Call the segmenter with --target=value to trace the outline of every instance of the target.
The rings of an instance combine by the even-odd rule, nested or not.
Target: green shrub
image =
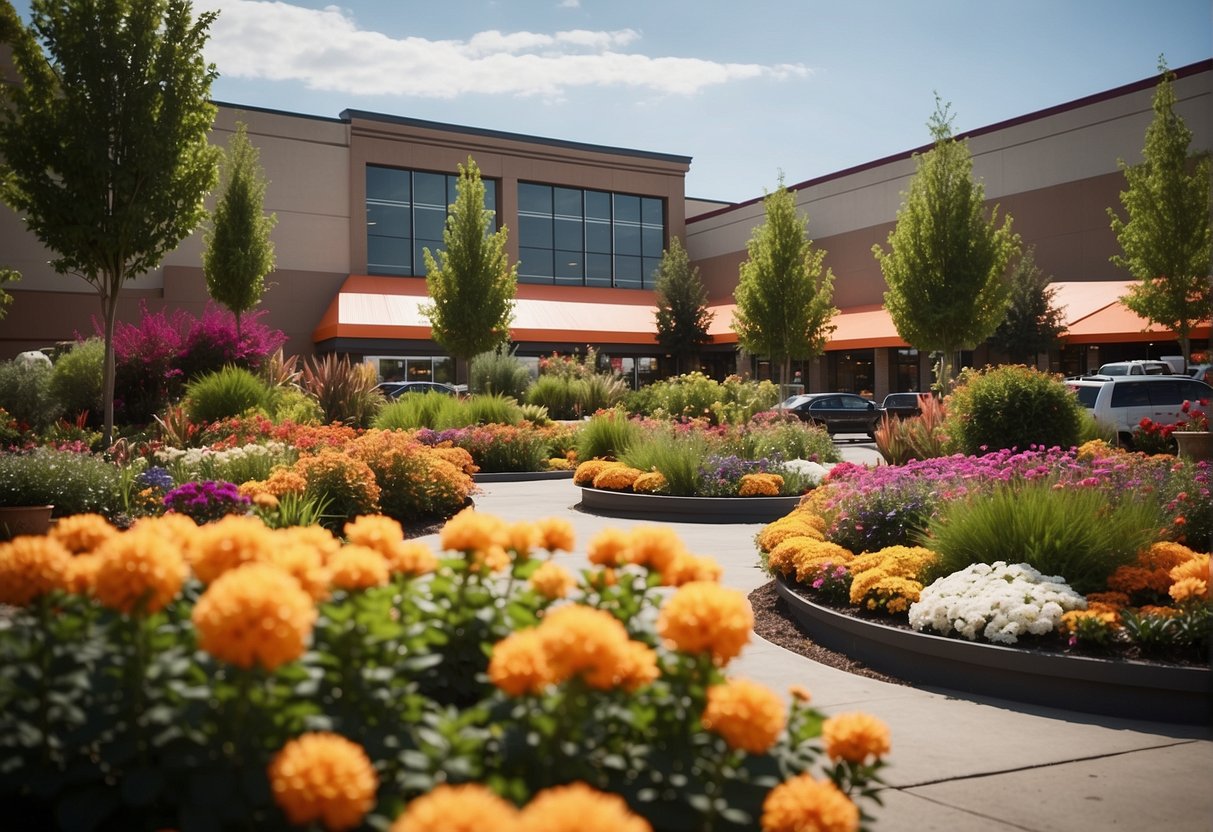
[[[118,467],[97,456],[42,447],[27,453],[8,453],[0,455],[0,506],[53,504],[55,517],[91,512],[112,516],[123,506],[121,473]]]
[[[52,392],[64,412],[70,418],[87,411],[93,423],[101,423],[103,400],[103,379],[104,341],[99,338],[92,338],[75,344],[71,349],[56,360],[53,367],[50,384]]]
[[[736,376],[730,376],[723,382],[718,382],[699,372],[693,372],[654,383],[627,395],[626,403],[630,413],[661,418],[684,419],[699,418],[706,419],[715,424],[744,424],[757,413],[773,408],[780,400],[778,388],[769,381],[744,381]]]
[[[522,418],[533,425],[540,426],[552,424],[547,408],[539,405],[527,404],[523,404],[521,407]]]
[[[316,399],[297,387],[289,386],[271,387],[269,402],[270,415],[275,423],[290,422],[299,425],[318,425],[323,423],[325,414]]]
[[[583,460],[598,458],[619,458],[643,433],[643,429],[622,410],[612,410],[597,414],[582,426],[577,438],[576,447],[578,459]]]
[[[187,384],[184,403],[190,419],[195,423],[206,424],[239,415],[251,409],[267,410],[270,403],[270,391],[264,382],[252,372],[241,367],[229,366],[220,370],[204,374],[196,380]]]
[[[555,419],[569,419],[578,418],[577,410],[578,402],[576,379],[558,375],[541,375],[527,391],[525,397],[526,404],[546,407],[551,417]]]
[[[626,383],[620,377],[601,374],[595,374],[579,380],[574,386],[579,414],[590,415],[598,411],[612,408],[623,400],[628,390]]]
[[[43,363],[25,364],[14,361],[0,362],[0,406],[20,423],[35,431],[41,432],[54,423],[61,415],[62,409],[52,390],[51,382],[52,368]]]
[[[512,397],[520,401],[531,382],[529,369],[516,356],[514,352],[493,351],[476,356],[469,363],[469,391],[474,394],[494,393]]]
[[[461,401],[450,395],[431,391],[422,394],[412,393],[404,394],[380,409],[372,424],[374,428],[386,430],[414,430],[422,428],[441,429],[466,426],[471,423],[471,417]]]
[[[1115,428],[1094,418],[1090,411],[1080,407],[1078,439],[1077,443],[1081,445],[1093,440],[1101,440],[1110,445],[1115,445],[1117,437]]]
[[[702,494],[702,478],[704,461],[712,451],[710,442],[700,431],[677,436],[677,442],[672,431],[652,431],[633,442],[619,457],[627,465],[645,471],[659,471],[667,481],[667,493],[674,496],[696,496]]]
[[[967,369],[962,373],[959,384],[947,401],[948,416],[946,432],[959,451],[969,455],[977,455],[996,450],[1015,448],[1026,450],[1031,446],[1071,448],[1079,442],[1080,409],[1075,398],[1059,377],[1020,365],[1008,365],[975,371]]]
[[[499,393],[475,395],[465,401],[461,402],[467,414],[468,424],[501,424],[512,425],[523,421],[523,412],[517,401],[509,395]]]
[[[337,422],[359,428],[369,426],[384,403],[384,397],[377,387],[377,374],[373,365],[364,363],[352,364],[347,356],[337,357],[334,353],[319,357],[313,357],[304,366],[302,373],[302,388],[317,400],[324,414],[325,423]]]
[[[826,431],[796,419],[776,420],[752,423],[736,433],[725,445],[727,449],[741,457],[754,460],[766,458],[783,461],[802,459],[821,463],[842,461],[834,442]]]
[[[939,560],[932,572],[932,578],[955,573],[974,563],[1027,563],[1046,575],[1059,575],[1074,589],[1082,594],[1105,589],[1108,576],[1119,566],[1133,563],[1138,551],[1150,545],[1157,532],[1158,506],[1150,499],[1121,500],[1114,505],[1106,491],[1085,487],[1054,488],[1053,481],[1041,478],[1014,485],[1001,484],[995,489],[945,504],[932,519],[922,544],[939,553]]]

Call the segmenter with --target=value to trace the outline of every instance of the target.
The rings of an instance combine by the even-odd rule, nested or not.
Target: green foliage
[[[104,342],[98,338],[90,338],[75,345],[55,361],[51,378],[51,390],[64,412],[71,417],[86,411],[95,417],[100,414],[103,397],[103,378]]]
[[[522,409],[514,398],[506,394],[500,393],[475,395],[461,403],[467,414],[468,424],[496,424],[513,425],[523,421]]]
[[[1035,264],[1033,247],[1028,247],[1016,263],[1009,278],[1010,289],[1009,302],[1005,318],[990,337],[990,343],[1005,352],[1013,360],[1031,363],[1036,354],[1053,349],[1057,345],[1059,334],[1066,329],[1064,311],[1054,306],[1056,289],[1050,287],[1050,279]]]
[[[266,183],[258,159],[258,151],[248,140],[246,124],[237,121],[237,128],[229,143],[221,173],[221,194],[204,235],[203,268],[209,295],[234,313],[239,334],[241,315],[258,305],[265,288],[264,277],[274,269],[274,247],[269,235],[277,221],[276,214],[264,215],[263,205]]]
[[[1195,602],[1181,605],[1175,615],[1146,612],[1131,609],[1123,611],[1121,621],[1124,632],[1131,642],[1138,646],[1147,654],[1171,653],[1177,645],[1182,647],[1191,646],[1207,654],[1213,627],[1213,607],[1206,603]]]
[[[822,463],[842,461],[836,446],[827,432],[795,418],[790,418],[751,423],[746,430],[727,435],[724,446],[728,451],[746,459],[756,460],[765,458],[784,461],[796,459],[808,460]]]
[[[421,311],[431,322],[433,339],[454,357],[466,359],[489,350],[507,340],[517,286],[517,264],[510,265],[506,254],[507,228],[490,233],[493,213],[484,207],[484,187],[477,164],[470,156],[466,166],[460,164],[456,201],[450,208],[443,234],[443,247],[435,255],[424,249],[427,290],[432,302],[422,306]]]
[[[577,458],[582,461],[597,458],[620,458],[644,431],[635,421],[628,418],[626,412],[617,409],[598,413],[582,426],[578,433],[576,442]]]
[[[958,385],[947,401],[948,419],[945,431],[961,452],[970,455],[979,455],[989,451],[1012,448],[1026,450],[1033,445],[1066,449],[1079,443],[1080,409],[1075,398],[1059,377],[1020,365],[1006,365],[977,371],[967,368],[961,375]]]
[[[952,139],[950,109],[936,100],[936,110],[928,123],[935,141],[933,149],[917,158],[917,169],[888,238],[889,251],[877,245],[872,248],[889,288],[883,299],[900,337],[919,350],[941,352],[940,379],[949,386],[955,351],[972,348],[990,336],[1005,317],[1009,291],[1003,271],[1018,249],[1018,237],[1012,231],[1009,215],[998,225],[997,206],[985,220],[984,187],[972,179],[972,161],[966,142]]]
[[[26,453],[0,453],[0,505],[53,505],[55,517],[92,512],[110,516],[122,504],[120,471],[118,467],[97,456],[42,447]]]
[[[1146,133],[1142,164],[1129,166],[1120,160],[1128,188],[1119,197],[1128,219],[1123,219],[1110,207],[1111,225],[1124,254],[1111,257],[1112,263],[1123,268],[1137,281],[1122,300],[1126,306],[1141,316],[1176,333],[1185,359],[1191,357],[1191,332],[1199,322],[1207,318],[1213,299],[1213,286],[1209,279],[1213,247],[1211,220],[1211,163],[1207,151],[1194,160],[1187,155],[1193,134],[1174,109],[1173,75],[1160,59],[1160,79],[1153,102],[1155,116]]]
[[[21,277],[20,273],[15,270],[7,268],[0,268],[0,321],[7,315],[8,308],[12,301],[12,297],[8,292],[4,291],[3,286],[8,283],[19,281]]]
[[[516,356],[516,349],[507,351],[500,348],[496,350],[483,353],[472,358],[469,365],[469,390],[472,394],[495,393],[506,395],[521,400],[531,380],[528,368]]]
[[[1013,484],[1001,484],[990,491],[974,493],[967,498],[946,503],[932,520],[922,543],[938,553],[939,560],[932,570],[932,578],[952,574],[974,563],[1028,563],[1045,575],[1059,575],[1080,594],[1104,590],[1108,576],[1119,566],[1133,563],[1138,552],[1153,543],[1157,531],[1158,505],[1145,497],[1114,503],[1104,490],[1085,487],[1054,488],[1054,481],[1044,478]]]
[[[410,393],[401,396],[381,408],[373,422],[373,428],[388,430],[415,430],[421,428],[428,428],[437,430],[468,425],[472,421],[467,409],[457,398],[441,393],[431,391],[421,394]]]
[[[713,317],[707,306],[708,296],[697,267],[692,267],[686,251],[677,237],[672,237],[670,247],[664,252],[657,274],[655,286],[657,339],[658,343],[675,355],[680,372],[684,363],[694,358],[702,346],[710,341],[708,330]]]
[[[768,381],[744,381],[736,376],[729,376],[722,384],[697,371],[650,384],[628,394],[625,400],[630,413],[658,418],[687,419],[705,419],[713,424],[745,424],[758,413],[774,407],[780,399],[778,387]]]
[[[703,466],[706,459],[713,451],[712,445],[702,431],[679,436],[675,442],[672,429],[663,429],[649,432],[633,441],[621,455],[621,462],[644,471],[659,471],[668,483],[664,493],[675,496],[699,496],[703,494]]]
[[[367,427],[383,404],[384,400],[382,393],[376,389],[377,375],[374,366],[366,363],[352,364],[348,356],[339,356],[332,353],[322,356],[314,356],[305,363],[302,373],[302,388],[310,395],[315,398],[323,412],[325,423],[339,422],[354,427]]]
[[[1077,444],[1081,445],[1093,440],[1101,440],[1110,445],[1116,444],[1116,428],[1096,419],[1093,414],[1084,408],[1080,408],[1079,419],[1079,426]]]
[[[217,371],[208,373],[186,385],[184,404],[191,421],[202,425],[239,415],[251,409],[267,410],[270,402],[270,391],[262,380],[255,374],[241,367],[229,366]]]
[[[329,508],[331,502],[328,498],[292,492],[288,492],[277,498],[277,504],[272,507],[255,507],[254,512],[270,529],[277,529],[321,525],[325,517],[331,515]]]
[[[20,423],[37,432],[43,431],[53,424],[63,411],[53,392],[52,383],[53,368],[41,362],[27,364],[11,360],[0,363],[0,407]]]
[[[523,419],[532,424],[539,426],[547,425],[552,423],[547,408],[540,405],[528,404],[524,404],[520,406]]]
[[[579,418],[578,380],[562,376],[541,374],[526,392],[526,404],[545,407],[553,419],[568,419]]]
[[[104,442],[112,437],[114,384],[113,335],[119,293],[125,281],[153,269],[197,226],[204,214],[203,197],[216,182],[218,150],[206,143],[217,109],[209,100],[215,70],[201,54],[215,13],[206,11],[193,20],[189,3],[182,0],[109,0],[101,5],[83,0],[32,0],[28,27],[9,3],[0,4],[0,38],[12,46],[13,64],[21,82],[5,86],[6,107],[0,112],[0,157],[7,162],[0,195],[24,220],[27,227],[55,255],[50,264],[58,273],[79,275],[96,288],[101,303],[106,349],[104,381]]]
[[[299,425],[315,425],[324,422],[325,415],[317,400],[297,387],[271,387],[268,407],[273,420],[279,423],[289,421]]]
[[[834,277],[831,270],[823,268],[825,250],[815,250],[806,232],[807,221],[798,214],[793,193],[785,188],[781,176],[777,190],[764,198],[765,222],[754,231],[747,245],[748,258],[741,266],[739,282],[735,294],[737,303],[733,326],[742,349],[771,358],[772,364],[780,367],[780,380],[789,381],[790,360],[807,359],[823,353],[827,336],[835,329],[829,322],[837,312],[832,303]]]

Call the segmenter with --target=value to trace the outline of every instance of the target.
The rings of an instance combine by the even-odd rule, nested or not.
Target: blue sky
[[[756,0],[385,0],[331,4],[315,0],[194,0],[195,9],[219,9],[207,53],[221,74],[212,91],[216,100],[332,117],[349,108],[575,141],[692,156],[687,196],[733,201],[759,196],[774,186],[781,170],[791,184],[927,144],[935,91],[951,105],[959,133],[1152,76],[1160,54],[1175,68],[1213,56],[1213,5],[1207,0]]]

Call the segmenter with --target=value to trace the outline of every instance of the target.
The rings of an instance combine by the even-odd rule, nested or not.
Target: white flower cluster
[[[224,450],[215,450],[208,448],[165,448],[155,452],[156,461],[165,466],[179,465],[194,472],[206,465],[212,466],[225,464],[229,462],[257,457],[266,457],[277,458],[286,454],[288,447],[283,442],[272,441],[265,443],[252,443],[242,446]]]
[[[1008,565],[1001,561],[991,564],[978,563],[936,581],[922,590],[919,600],[909,608],[909,622],[915,630],[931,629],[945,635],[954,630],[970,640],[983,636],[991,642],[1013,644],[1021,634],[1043,635],[1055,629],[1065,611],[1086,609],[1086,599],[1072,589],[1058,576],[1045,576],[1027,564]]]

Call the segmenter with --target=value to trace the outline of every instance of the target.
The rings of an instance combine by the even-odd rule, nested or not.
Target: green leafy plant
[[[99,424],[103,398],[103,384],[102,375],[104,355],[104,341],[98,338],[91,338],[74,344],[70,350],[59,356],[54,363],[50,383],[52,393],[68,416],[73,417],[83,412],[87,412],[94,424]]]
[[[579,418],[576,379],[561,375],[542,375],[528,388],[525,398],[527,404],[545,407],[553,419],[568,419]]]
[[[220,370],[203,375],[186,386],[184,405],[191,421],[206,424],[242,414],[250,410],[266,410],[270,401],[270,392],[265,383],[254,373],[241,367],[227,366]]]
[[[316,399],[322,409],[326,423],[337,422],[355,427],[367,427],[384,403],[383,395],[376,389],[377,375],[374,366],[364,363],[352,364],[348,356],[340,356],[331,353],[323,356],[314,356],[305,363],[302,372],[302,388]]]
[[[472,394],[495,393],[521,400],[531,382],[530,371],[516,356],[516,347],[508,351],[500,349],[475,356],[469,363],[469,389]]]
[[[969,368],[963,372],[953,393],[948,397],[946,433],[961,452],[970,455],[1010,448],[1025,450],[1032,446],[1071,448],[1079,442],[1079,407],[1074,396],[1065,386],[1059,377],[1020,365],[1008,365],[975,371]]]
[[[404,394],[382,407],[373,420],[373,428],[388,430],[415,430],[421,428],[437,429],[464,426],[470,424],[472,420],[467,409],[457,398],[433,391],[419,394],[415,393]]]
[[[516,424],[523,420],[522,410],[515,399],[505,393],[490,393],[474,395],[462,403],[466,411],[469,424],[502,424],[509,425]]]
[[[623,410],[612,410],[596,414],[582,426],[578,434],[576,442],[577,458],[583,460],[598,458],[617,458],[623,455],[643,432],[639,424],[629,419]]]
[[[622,454],[621,459],[625,464],[643,471],[659,471],[667,482],[666,493],[676,496],[694,496],[702,494],[703,462],[713,450],[709,440],[700,432],[679,436],[676,442],[672,431],[652,431],[632,442]]]
[[[39,432],[46,429],[58,419],[63,411],[54,394],[51,383],[53,369],[44,363],[24,363],[17,360],[0,362],[0,405],[17,421],[28,428]]]
[[[43,447],[26,452],[0,454],[0,506],[53,505],[55,517],[92,512],[111,515],[122,505],[121,475],[118,467],[98,456]]]

